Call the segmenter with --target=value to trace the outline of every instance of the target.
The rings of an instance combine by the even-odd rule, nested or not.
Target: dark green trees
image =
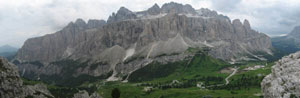
[[[112,98],[120,98],[120,94],[121,94],[120,90],[117,88],[115,88],[113,89],[111,94]]]

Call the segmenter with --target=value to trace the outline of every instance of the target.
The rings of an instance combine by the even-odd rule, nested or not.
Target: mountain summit
[[[87,24],[82,20],[78,20],[73,24],[69,25],[62,30],[55,33],[35,38],[28,39],[18,53],[15,60],[19,62],[20,70],[26,70],[23,74],[28,77],[40,78],[46,80],[55,77],[57,81],[61,80],[61,83],[66,82],[62,79],[79,78],[88,78],[86,75],[99,79],[116,80],[120,80],[136,70],[145,66],[152,62],[156,62],[167,63],[187,59],[194,53],[186,52],[190,49],[204,49],[209,48],[208,54],[216,58],[231,62],[255,60],[266,60],[256,53],[272,54],[271,49],[271,41],[268,36],[251,29],[250,24],[246,19],[244,23],[237,19],[232,22],[228,17],[211,10],[203,8],[196,10],[191,6],[173,2],[165,4],[160,8],[157,4],[145,11],[134,12],[124,7],[122,7],[108,18],[107,22],[96,23],[92,26],[87,26],[90,22]]]

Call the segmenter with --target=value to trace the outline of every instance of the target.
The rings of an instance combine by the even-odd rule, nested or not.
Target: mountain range
[[[0,53],[11,52],[17,52],[18,50],[18,48],[13,47],[9,45],[2,45],[4,46],[0,46]]]
[[[226,16],[219,14],[215,11],[203,8],[199,9],[195,9],[190,5],[185,5],[173,2],[164,4],[161,8],[156,4],[144,11],[134,12],[122,6],[116,13],[114,13],[110,16],[107,21],[103,20],[90,20],[86,23],[83,19],[78,19],[74,22],[70,23],[61,30],[54,33],[39,37],[28,39],[18,52],[13,62],[18,65],[21,74],[25,77],[37,80],[40,79],[45,81],[52,82],[59,84],[73,84],[67,82],[77,78],[78,82],[83,82],[88,80],[92,81],[95,79],[105,79],[109,81],[121,80],[126,81],[132,72],[144,67],[153,62],[157,62],[165,64],[177,61],[190,59],[196,53],[186,52],[190,49],[195,49],[205,51],[212,57],[231,63],[237,63],[241,61],[262,61],[266,60],[265,55],[273,56],[272,49],[271,38],[264,34],[252,29],[248,20],[242,22],[238,19],[231,20]]]
[[[296,26],[292,31],[285,36],[277,37],[272,38],[272,43],[274,47],[275,48],[283,52],[284,54],[288,55],[288,54],[296,52],[300,50],[300,26]]]
[[[18,50],[18,48],[13,47],[9,45],[4,45],[0,47],[0,56],[4,57],[10,60],[11,59],[13,59],[16,54]]]

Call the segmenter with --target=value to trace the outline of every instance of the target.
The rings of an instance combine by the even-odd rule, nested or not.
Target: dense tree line
[[[264,77],[252,76],[251,76],[243,74],[241,77],[235,79],[231,79],[232,83],[231,81],[230,84],[222,86],[216,86],[209,88],[212,89],[222,89],[233,90],[248,89],[255,87],[260,87],[260,84],[263,78]]]
[[[207,76],[203,76],[205,77],[200,77],[192,79],[184,79],[180,80],[183,82],[176,83],[172,83],[172,81],[161,82],[155,83],[143,83],[137,86],[150,86],[154,88],[158,88],[163,90],[171,88],[185,88],[196,87],[197,85],[197,83],[201,82],[205,84],[206,85],[213,85],[222,84],[224,82],[224,78],[222,77],[217,77]]]

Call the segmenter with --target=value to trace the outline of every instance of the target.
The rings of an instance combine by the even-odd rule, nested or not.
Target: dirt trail
[[[207,86],[209,88],[210,87],[221,86],[228,85],[230,83],[229,78],[230,78],[235,75],[239,68],[239,67],[235,68],[234,69],[234,70],[229,76],[225,78],[226,83],[224,84],[219,84],[215,85]]]
[[[229,78],[236,74],[236,72],[237,72],[239,68],[234,68],[233,74],[232,72],[228,77],[227,76],[225,80],[226,82],[225,86],[226,85],[230,83]]]

